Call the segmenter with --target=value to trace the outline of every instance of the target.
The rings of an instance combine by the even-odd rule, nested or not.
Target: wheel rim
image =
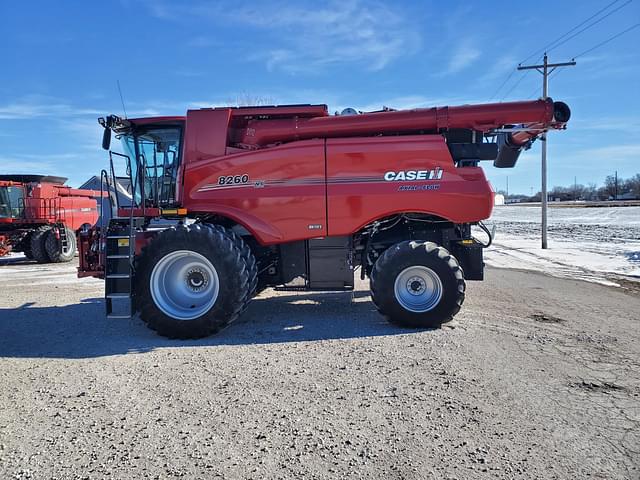
[[[166,255],[153,268],[150,279],[150,288],[153,300],[158,308],[167,315],[178,320],[192,320],[204,314],[215,304],[219,291],[219,279],[216,269],[208,259],[199,253],[187,250],[179,250]]]
[[[61,245],[61,249],[62,255],[66,257],[75,254],[75,239],[73,236],[74,234],[69,235],[69,232],[67,232],[67,245],[66,249],[63,245]]]
[[[412,312],[419,313],[423,313],[432,310],[441,300],[443,293],[443,288],[442,283],[439,277],[434,271],[427,267],[423,266],[412,266],[405,269],[397,276],[394,287],[394,291],[395,297],[402,307]]]

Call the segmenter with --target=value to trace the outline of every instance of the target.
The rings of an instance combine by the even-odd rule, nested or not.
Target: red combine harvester
[[[471,227],[491,215],[494,193],[478,163],[490,159],[496,167],[513,167],[521,151],[547,130],[564,129],[571,113],[566,104],[548,100],[362,113],[349,109],[340,115],[330,116],[325,105],[296,105],[189,110],[186,116],[128,119],[111,116],[99,120],[104,129],[103,148],[109,149],[112,130],[122,142],[122,154],[110,151],[111,171],[102,171],[103,179],[117,178],[115,164],[122,163],[132,186],[132,206],[112,205],[114,216],[108,225],[80,231],[80,275],[105,278],[107,317],[127,318],[136,313],[161,335],[177,338],[196,338],[214,333],[239,317],[253,296],[266,287],[297,291],[346,291],[354,288],[354,270],[360,268],[361,278],[370,277],[372,301],[383,315],[396,324],[413,327],[437,327],[458,313],[465,297],[465,280],[483,280],[482,251],[491,241],[483,243],[473,237]]]
[[[76,252],[76,233],[83,224],[94,225],[98,218],[97,203],[94,197],[102,194],[94,191],[74,189],[64,185],[66,178],[40,175],[0,175],[0,257],[12,252],[24,252],[25,256],[40,263],[72,261]]]

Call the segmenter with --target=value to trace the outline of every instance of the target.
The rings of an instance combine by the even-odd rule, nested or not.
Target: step
[[[105,316],[109,319],[130,319],[132,318],[131,315],[120,315],[112,314],[108,314]]]
[[[113,299],[130,299],[131,297],[132,296],[128,293],[111,293],[106,295],[106,298]]]
[[[106,274],[106,279],[126,279],[131,277],[130,274],[108,274],[107,276]]]
[[[129,257],[129,255],[107,255],[106,259],[128,259]]]
[[[134,237],[133,233],[132,235],[109,235],[105,238],[110,239],[129,239]]]

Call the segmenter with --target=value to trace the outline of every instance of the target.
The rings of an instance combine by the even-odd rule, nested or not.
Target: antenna
[[[117,80],[117,85],[121,101],[125,120],[127,117],[127,115],[125,106],[124,102],[121,88],[119,80]]]

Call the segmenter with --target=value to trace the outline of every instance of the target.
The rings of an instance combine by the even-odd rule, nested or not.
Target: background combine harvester
[[[449,320],[460,310],[465,294],[465,280],[483,279],[482,249],[489,245],[472,238],[471,226],[491,216],[494,193],[478,163],[489,159],[498,167],[513,167],[521,151],[548,129],[564,129],[571,113],[566,104],[549,100],[364,113],[329,116],[325,105],[299,105],[191,110],[183,117],[124,119],[112,116],[99,120],[105,129],[103,148],[110,149],[112,130],[122,142],[122,153],[110,152],[110,172],[102,171],[102,179],[116,178],[119,164],[132,184],[132,206],[113,204],[114,218],[100,228],[84,229],[80,235],[81,258],[79,276],[97,276],[106,280],[106,304],[108,317],[128,317],[135,312],[162,336],[185,338],[209,335],[238,318],[256,292],[270,286],[285,290],[352,290],[355,270],[370,278],[372,299],[379,311],[393,323],[415,327],[434,327]]]
[[[98,218],[97,203],[94,197],[99,196],[100,192],[76,189],[64,185],[66,178],[40,175],[0,175],[0,257],[12,252],[23,252],[28,259],[33,259],[41,263],[72,261],[76,252],[76,233],[84,223],[92,227]]]

